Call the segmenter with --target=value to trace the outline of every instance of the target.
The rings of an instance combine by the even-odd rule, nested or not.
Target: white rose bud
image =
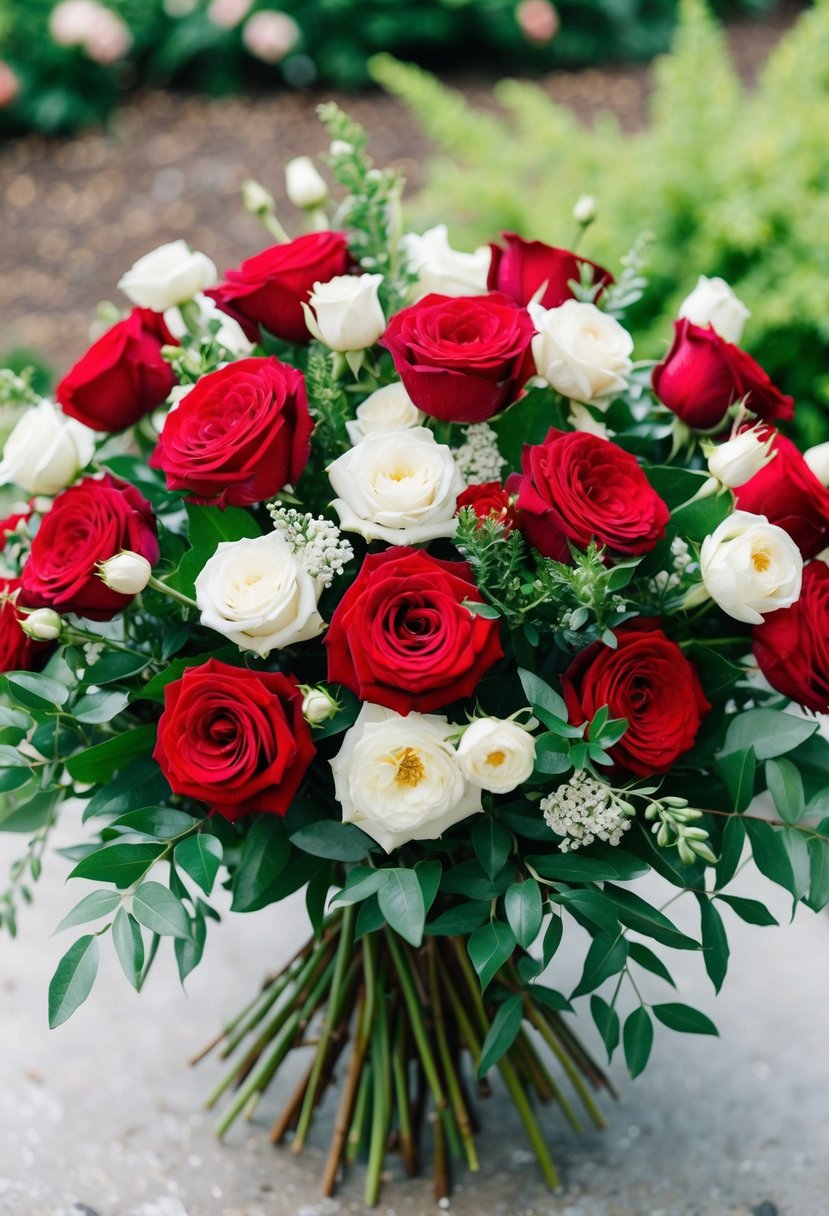
[[[455,250],[449,245],[447,225],[438,225],[421,234],[406,234],[400,241],[410,271],[417,275],[417,294],[421,297],[432,292],[454,297],[483,294],[487,291],[487,280],[491,259],[491,251],[488,246],[479,247],[472,253],[466,253]]]
[[[151,576],[152,566],[146,558],[135,552],[125,550],[101,563],[98,570],[99,576],[111,590],[124,595],[137,595],[145,589]]]
[[[36,641],[53,641],[59,637],[63,623],[59,614],[52,609],[46,608],[32,610],[27,616],[19,618],[19,625],[27,635]]]
[[[601,406],[608,404],[613,397],[625,389],[631,368],[632,337],[619,323],[592,304],[569,300],[559,307],[547,310],[537,304],[529,304],[529,312],[538,332],[532,340],[532,351],[538,373],[552,387],[564,396],[579,402]]]
[[[415,406],[401,382],[394,382],[374,392],[357,407],[355,419],[346,422],[346,428],[352,445],[359,443],[367,434],[379,431],[402,430],[421,426],[425,417],[424,413]]]
[[[582,227],[587,227],[595,220],[597,212],[597,203],[593,196],[584,194],[578,198],[573,208],[572,215],[574,221]]]
[[[705,327],[710,325],[724,340],[737,344],[741,339],[745,323],[751,314],[726,281],[718,277],[709,277],[702,275],[691,293],[683,300],[679,310],[679,317],[687,319],[693,324]]]
[[[320,686],[314,687],[302,686],[304,694],[301,710],[305,720],[312,726],[318,726],[333,717],[339,709],[339,704],[336,700],[325,688]]]
[[[461,769],[470,783],[493,793],[506,793],[512,791],[529,778],[535,766],[535,742],[532,736],[514,721],[489,718],[480,718],[474,720],[464,732],[458,746],[458,758]]]
[[[798,547],[788,533],[764,517],[736,510],[702,543],[699,565],[707,594],[732,618],[750,624],[761,624],[765,614],[790,606],[800,597],[803,561]]]
[[[189,326],[178,305],[164,311],[164,322],[173,337],[179,340],[193,328],[198,335],[212,338],[230,354],[238,358],[243,358],[252,354],[255,344],[248,339],[239,323],[220,309],[216,302],[202,293],[197,293],[192,299],[198,311],[194,309],[188,314]],[[186,390],[177,396],[179,401],[194,385],[175,385],[168,398],[182,387]]]
[[[823,485],[829,487],[829,442],[825,442],[805,450],[804,458],[811,471]]]
[[[33,495],[55,495],[68,486],[88,463],[94,454],[95,444],[94,432],[77,421],[68,418],[50,401],[43,399],[35,406],[28,409],[20,418],[6,441],[0,466],[0,484],[14,484]]]
[[[384,277],[378,274],[365,274],[356,276],[347,275],[337,276],[325,283],[315,282],[308,305],[303,302],[306,323],[312,335],[333,351],[344,353],[364,350],[374,345],[384,332],[386,323],[377,293]]]
[[[138,260],[119,280],[118,287],[136,306],[160,312],[189,300],[217,282],[216,265],[205,254],[191,250],[184,240],[178,240],[159,247]]]
[[[309,156],[299,156],[288,161],[285,167],[286,191],[290,202],[295,206],[302,209],[313,209],[324,203],[328,196],[328,186]]]
[[[776,457],[772,449],[774,433],[772,432],[764,438],[759,432],[758,428],[750,428],[734,435],[729,439],[715,446],[708,456],[708,466],[711,476],[723,485],[733,489],[745,484]]]
[[[455,749],[446,741],[453,728],[445,717],[413,712],[405,716],[371,704],[364,704],[354,725],[346,732],[340,752],[330,761],[334,777],[335,795],[343,810],[343,822],[356,824],[388,852],[413,840],[435,838],[463,819],[482,811],[481,792],[467,783],[459,765]]]
[[[227,637],[242,649],[266,657],[271,651],[317,637],[325,626],[317,610],[319,587],[301,564],[284,538],[275,532],[261,537],[221,543],[195,580],[195,596],[203,625]]]
[[[275,201],[273,197],[260,183],[253,179],[246,179],[241,186],[243,206],[249,213],[255,216],[272,213],[275,209]]]
[[[342,530],[358,532],[367,540],[380,540],[399,545],[417,544],[440,537],[454,536],[457,528],[455,514],[457,497],[465,487],[449,447],[438,443],[430,430],[421,427],[398,431],[373,432],[331,464],[328,470],[329,479],[337,497],[332,504],[338,513]]]

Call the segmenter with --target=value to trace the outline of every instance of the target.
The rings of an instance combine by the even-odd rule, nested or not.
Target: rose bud
[[[554,308],[575,297],[570,282],[580,283],[583,271],[592,284],[601,288],[613,282],[613,276],[602,267],[568,250],[550,246],[538,241],[527,241],[513,233],[502,233],[506,248],[491,243],[491,261],[488,279],[489,289],[503,293],[524,307],[534,300],[546,309]]]
[[[19,618],[20,627],[27,636],[37,641],[54,641],[59,637],[63,623],[59,614],[50,608],[40,608],[32,611],[26,616]]]
[[[285,167],[286,192],[291,203],[300,209],[313,209],[324,203],[328,196],[328,187],[309,156],[299,156],[288,161]]]
[[[54,495],[68,486],[88,463],[94,452],[95,440],[94,433],[81,423],[67,417],[50,401],[43,399],[21,416],[6,441],[0,466],[0,484],[15,484],[32,495]]]
[[[595,220],[597,212],[597,205],[596,200],[593,196],[584,194],[578,198],[573,208],[572,215],[574,221],[582,227],[587,227]]]
[[[734,434],[731,438],[713,448],[708,455],[708,466],[710,474],[722,485],[733,489],[742,486],[769,464],[777,454],[771,449],[775,432],[767,428],[752,427]]]
[[[177,240],[160,246],[138,260],[119,280],[118,287],[136,306],[160,312],[185,302],[217,282],[216,265],[204,254],[190,249],[184,240]]]
[[[681,303],[678,314],[680,319],[684,318],[697,326],[711,326],[717,334],[728,342],[736,344],[740,341],[745,323],[751,313],[723,278],[701,275],[695,288]]]
[[[514,721],[489,718],[481,718],[473,721],[464,732],[457,749],[458,759],[461,770],[471,784],[493,793],[507,793],[515,789],[530,777],[535,765],[535,742],[532,736]]]
[[[825,487],[829,487],[829,441],[828,441],[807,449],[802,455],[806,463],[819,482]]]
[[[374,345],[384,332],[386,324],[384,314],[378,298],[378,291],[384,276],[365,274],[360,276],[340,275],[326,282],[315,282],[308,305],[303,302],[303,309],[308,329],[312,336],[334,351],[343,353],[363,350]]]
[[[334,716],[340,708],[339,704],[333,696],[323,687],[300,686],[304,694],[302,705],[302,714],[305,719],[312,727],[320,725]]]
[[[137,595],[145,589],[151,576],[152,566],[146,558],[132,551],[124,550],[100,564],[98,570],[99,576],[111,590],[124,595]]]

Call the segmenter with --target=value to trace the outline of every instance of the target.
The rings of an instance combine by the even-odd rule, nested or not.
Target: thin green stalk
[[[364,1126],[367,1112],[371,1082],[372,1062],[368,1061],[363,1069],[362,1073],[353,1117],[346,1147],[346,1160],[349,1164],[356,1160],[362,1143]]]
[[[375,1207],[378,1201],[381,1173],[385,1151],[390,1114],[390,1089],[391,1075],[388,1026],[384,978],[381,973],[378,979],[377,998],[373,1022],[371,1047],[373,1067],[372,1074],[372,1112],[368,1161],[365,1188],[365,1203],[367,1207]]]
[[[479,1163],[471,1125],[452,1058],[447,1035],[437,975],[436,958],[436,939],[432,938],[427,949],[427,961],[430,986],[430,993],[434,1014],[435,1032],[444,1075],[447,1083],[451,1105],[463,1145],[469,1169],[474,1172],[478,1171]]]
[[[550,1096],[557,1102],[569,1123],[575,1132],[581,1134],[584,1129],[582,1124],[566,1095],[535,1052],[530,1041],[522,1031],[516,1042],[516,1047],[524,1053],[528,1068],[528,1072],[534,1084],[538,1087],[537,1079],[539,1076],[550,1091]]]
[[[526,996],[524,1000],[524,1013],[540,1033],[561,1064],[596,1127],[603,1128],[607,1125],[602,1113],[571,1059],[554,1034],[551,1027],[537,1011],[530,997]]]
[[[406,1049],[407,1036],[405,1018],[398,1016],[392,1065],[397,1114],[398,1130],[401,1154],[407,1175],[411,1177],[416,1173],[416,1159],[413,1140],[408,1088],[408,1061]]]

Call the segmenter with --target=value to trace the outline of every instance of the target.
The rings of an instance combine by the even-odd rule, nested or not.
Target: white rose
[[[761,624],[764,614],[792,605],[800,596],[803,562],[799,549],[788,533],[764,517],[736,510],[703,541],[700,556],[700,569],[706,591],[725,612],[736,620],[752,624]]]
[[[52,609],[46,608],[32,610],[27,616],[19,618],[19,625],[27,635],[37,641],[50,641],[55,640],[59,637],[63,623],[59,614]]]
[[[187,315],[191,325],[186,322],[181,310],[177,305],[164,310],[164,322],[173,337],[179,340],[193,328],[198,335],[210,336],[231,355],[240,358],[249,356],[256,345],[248,339],[239,323],[220,309],[216,302],[199,291],[194,295],[192,303],[197,306],[198,312],[193,310]],[[172,392],[183,386],[174,386]],[[186,392],[193,386],[186,386]]]
[[[311,726],[318,726],[335,715],[339,708],[339,704],[333,696],[323,687],[302,686],[304,694],[301,709],[304,718]]]
[[[454,535],[457,525],[455,514],[457,497],[465,487],[449,448],[437,443],[431,431],[421,427],[400,431],[374,432],[331,464],[328,470],[329,479],[337,497],[332,504],[337,511],[342,530],[358,532],[367,540],[384,540],[391,544],[406,545]]]
[[[632,337],[619,323],[592,304],[569,300],[559,307],[547,310],[532,302],[528,309],[538,332],[532,340],[532,352],[538,372],[546,382],[564,396],[586,404],[602,405],[625,388],[631,367]]]
[[[489,718],[478,718],[465,730],[458,746],[458,760],[462,771],[469,782],[493,793],[506,793],[513,790],[530,777],[535,765],[535,742],[532,736],[514,721]]]
[[[725,340],[732,343],[740,343],[745,323],[751,314],[726,281],[718,277],[709,277],[701,275],[694,290],[683,300],[679,310],[679,317],[687,319],[693,324],[704,327],[710,325]]]
[[[98,572],[106,586],[120,594],[129,595],[136,595],[145,589],[151,576],[152,568],[151,563],[143,556],[132,551],[123,551],[99,564]]]
[[[421,234],[406,234],[401,240],[401,246],[410,271],[417,275],[417,292],[420,297],[433,292],[453,297],[483,294],[487,291],[487,280],[491,259],[491,252],[488,246],[479,247],[472,253],[466,253],[455,250],[449,245],[447,225],[438,225]]]
[[[379,431],[399,430],[420,427],[425,417],[424,413],[415,406],[401,382],[395,382],[375,391],[356,408],[356,418],[346,422],[346,428],[352,445],[359,443],[369,433]]]
[[[300,209],[309,209],[317,207],[323,203],[328,196],[328,186],[309,156],[299,156],[288,161],[285,167],[286,192],[291,203]]]
[[[715,446],[708,456],[708,466],[710,474],[722,484],[730,488],[736,488],[745,484],[775,458],[776,453],[771,450],[774,436],[773,431],[764,438],[757,428],[750,428],[734,435],[729,439]]]
[[[300,563],[286,541],[275,532],[258,538],[221,543],[195,580],[196,599],[203,625],[227,637],[242,649],[252,651],[263,657],[273,650],[317,637],[325,626],[317,610],[318,590],[316,583]]]
[[[80,423],[67,417],[50,401],[43,399],[35,406],[28,409],[20,418],[6,441],[0,468],[0,484],[14,484],[34,495],[54,495],[67,487],[92,458],[95,446],[94,432]]]
[[[804,459],[812,472],[823,485],[829,487],[829,442],[825,442],[810,448],[804,452]]]
[[[455,749],[446,740],[453,729],[445,717],[412,713],[406,716],[366,703],[352,727],[346,732],[341,749],[330,762],[334,776],[336,798],[342,806],[343,822],[356,824],[388,852],[413,840],[436,838],[459,821],[482,810],[480,790],[469,786],[460,769]]]
[[[191,250],[185,241],[178,240],[158,247],[140,259],[119,279],[118,287],[135,305],[159,312],[185,302],[217,282],[216,265],[205,254]]]
[[[574,205],[572,213],[573,220],[582,227],[587,227],[595,220],[597,212],[597,204],[596,200],[593,196],[585,194],[580,196]]]
[[[331,350],[344,353],[363,350],[375,344],[385,330],[385,318],[378,297],[378,289],[383,280],[383,275],[362,274],[357,276],[347,275],[336,276],[325,283],[315,282],[308,305],[303,302],[306,323],[311,334]]]

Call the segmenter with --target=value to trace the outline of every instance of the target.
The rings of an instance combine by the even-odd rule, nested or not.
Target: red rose
[[[165,471],[168,488],[186,491],[194,502],[245,506],[270,499],[285,486],[297,482],[308,460],[313,425],[308,409],[304,377],[300,371],[271,357],[239,360],[201,378],[168,417],[149,463]]]
[[[491,258],[487,284],[490,290],[502,291],[519,305],[526,306],[544,284],[544,290],[538,302],[546,309],[557,307],[575,296],[569,282],[581,283],[582,268],[592,268],[591,283],[604,286],[613,282],[613,276],[602,267],[565,249],[549,246],[539,241],[528,241],[513,233],[502,233],[506,246],[505,250],[495,243],[490,244]]]
[[[289,242],[271,247],[248,259],[238,269],[226,271],[224,283],[206,293],[227,313],[239,321],[250,341],[258,340],[260,326],[275,336],[289,342],[303,344],[311,340],[302,309],[302,301],[307,303],[315,282],[325,282],[348,271],[352,262],[343,233],[326,231],[304,235]]]
[[[511,496],[500,481],[492,481],[487,483],[472,484],[458,496],[456,515],[462,508],[471,507],[481,520],[491,518],[502,525],[507,533],[517,526],[517,514]]]
[[[112,591],[97,574],[97,564],[126,549],[139,553],[153,565],[159,558],[156,524],[150,505],[132,485],[107,474],[101,479],[87,477],[58,495],[35,535],[22,573],[23,599],[28,607],[52,607],[58,612],[72,612],[94,620],[110,620],[134,598]]]
[[[406,714],[413,710],[428,712],[473,694],[484,672],[502,656],[499,622],[473,614],[463,601],[483,602],[466,563],[438,560],[419,550],[394,546],[380,554],[368,555],[354,583],[346,592],[334,614],[324,642],[328,650],[328,680],[352,689],[361,699]]]
[[[691,428],[707,430],[717,427],[732,403],[746,396],[747,409],[767,421],[791,419],[794,409],[794,398],[782,394],[772,383],[768,375],[752,357],[735,345],[724,340],[712,328],[695,325],[686,319],[675,321],[674,343],[666,356],[653,370],[653,390],[661,401]]]
[[[804,568],[800,598],[789,607],[770,612],[754,630],[754,653],[762,672],[772,687],[800,705],[817,713],[829,714],[829,565],[819,560],[808,563]]]
[[[812,471],[795,444],[778,433],[773,442],[774,459],[746,483],[735,490],[739,509],[766,517],[789,533],[800,548],[804,558],[813,557],[829,543],[829,491]]]
[[[105,332],[80,359],[58,385],[55,396],[66,414],[95,430],[109,432],[120,431],[137,423],[143,415],[159,406],[165,399],[176,381],[170,365],[162,359],[160,352],[163,345],[177,345],[160,315],[149,310],[136,308],[124,319]]]
[[[617,554],[638,555],[648,552],[664,535],[670,512],[662,499],[656,494],[634,457],[610,441],[585,432],[563,432],[552,429],[542,444],[523,447],[522,474],[514,474],[507,480],[507,491],[517,494],[519,525],[530,543],[543,555],[561,561],[569,560],[568,541],[583,550],[594,540]]]
[[[211,659],[201,666],[186,669],[181,678],[167,685],[154,755],[174,793],[202,801],[231,822],[254,811],[285,816],[316,753],[309,728],[302,715],[303,695],[295,678],[281,673],[257,672]]]
[[[666,637],[653,621],[639,620],[615,630],[618,644],[616,650],[596,642],[576,656],[561,679],[570,720],[575,726],[590,721],[600,708],[608,706],[611,717],[628,719],[629,726],[621,740],[608,752],[615,763],[634,774],[643,777],[668,770],[680,756],[693,746],[703,717],[710,708],[695,670],[676,643]]]
[[[46,654],[51,647],[51,643],[36,642],[24,633],[19,623],[19,619],[22,615],[17,608],[17,595],[22,585],[21,579],[0,577],[0,672],[19,670],[34,670],[41,666]]]
[[[389,322],[380,344],[389,350],[396,369],[414,404],[433,417],[447,421],[472,423],[485,421],[516,400],[524,383],[535,372],[530,347],[535,328],[527,312],[500,293],[474,297],[449,297],[431,293],[417,303],[398,312]]]

